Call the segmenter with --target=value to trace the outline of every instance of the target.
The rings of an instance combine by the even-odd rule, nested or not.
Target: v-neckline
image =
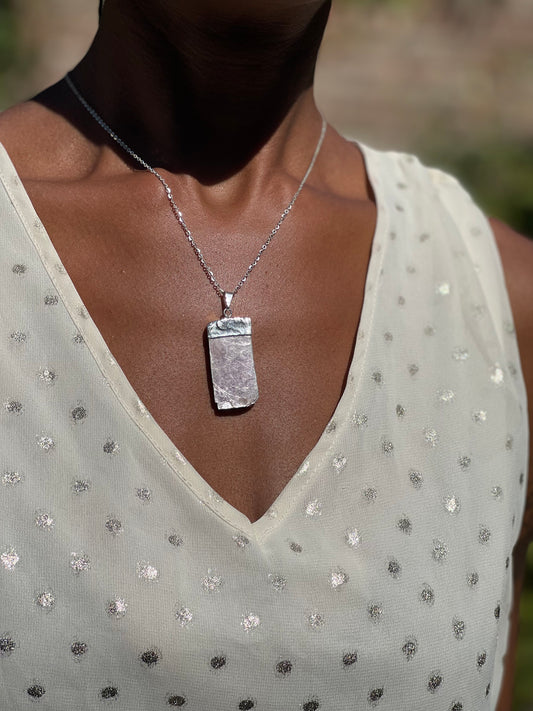
[[[383,237],[386,228],[387,210],[380,188],[380,182],[373,173],[373,158],[374,150],[358,139],[346,138],[359,148],[376,202],[376,221],[366,273],[361,311],[345,386],[333,414],[317,441],[266,512],[254,522],[217,493],[198,471],[185,457],[144,405],[116,359],[80,296],[33,204],[5,148],[0,141],[0,146],[11,174],[11,181],[0,174],[12,202],[47,271],[65,307],[116,398],[154,449],[159,453],[164,461],[197,498],[201,502],[233,528],[248,537],[261,541],[286,517],[315,474],[321,470],[325,458],[333,454],[336,438],[345,426],[348,419],[346,411],[352,404],[359,390],[378,290],[374,288],[385,251]]]

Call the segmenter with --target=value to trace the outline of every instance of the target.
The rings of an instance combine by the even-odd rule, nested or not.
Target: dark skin
[[[254,522],[265,513],[318,440],[337,405],[344,388],[360,315],[377,210],[360,151],[329,126],[317,163],[292,212],[234,302],[236,314],[253,315],[256,364],[261,399],[249,410],[222,415],[214,410],[207,384],[204,333],[206,323],[220,316],[220,304],[173,215],[158,180],[144,172],[107,138],[62,81],[0,115],[0,136],[80,296],[126,376],[158,424],[217,493]],[[313,72],[329,6],[321,0],[230,1],[168,0],[106,0],[101,25],[91,48],[71,74],[87,99],[137,152],[165,176],[191,230],[224,287],[232,290],[296,191],[320,134],[321,118],[313,98]],[[501,255],[515,321],[533,422],[533,243],[499,221],[491,220]],[[527,545],[533,536],[533,478],[531,474],[528,509],[515,555],[515,628]],[[498,711],[510,710],[516,638],[512,638]]]

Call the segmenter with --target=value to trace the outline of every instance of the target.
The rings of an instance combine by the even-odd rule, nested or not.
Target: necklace
[[[309,166],[293,198],[282,213],[278,222],[262,245],[257,255],[233,290],[228,292],[222,288],[204,258],[184,220],[182,213],[174,201],[171,189],[160,173],[141,158],[116,134],[81,94],[67,72],[65,81],[74,94],[88,112],[109,135],[113,140],[147,170],[156,176],[163,186],[173,212],[213,288],[222,301],[222,318],[207,324],[207,336],[209,347],[212,391],[214,400],[219,410],[248,407],[254,404],[258,398],[258,388],[251,340],[252,330],[250,317],[234,317],[231,305],[235,296],[244,284],[290,212],[306,181],[314,165],[323,141],[327,125],[323,115],[321,133]]]

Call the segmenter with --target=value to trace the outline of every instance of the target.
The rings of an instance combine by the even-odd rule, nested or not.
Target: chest
[[[74,206],[88,204],[80,195],[63,196],[61,205],[52,189],[36,185],[31,198],[67,271],[110,350],[147,409],[166,434],[217,493],[254,521],[267,510],[321,435],[343,392],[363,302],[365,281],[376,220],[375,205],[369,201],[307,203],[302,196],[299,210],[287,220],[234,302],[234,313],[252,317],[254,355],[260,396],[252,409],[217,414],[212,401],[205,329],[208,322],[221,316],[221,305],[177,222],[168,213],[168,203],[158,207],[113,204],[113,196],[107,196],[108,211],[95,213],[93,205],[75,211]],[[219,225],[204,223],[204,240],[197,239],[216,275],[228,290],[236,284],[264,238],[255,225],[244,223],[229,236]]]

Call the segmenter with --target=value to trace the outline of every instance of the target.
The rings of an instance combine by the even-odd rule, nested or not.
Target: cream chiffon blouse
[[[375,149],[358,141],[376,198],[378,215],[366,280],[363,308],[345,391],[320,437],[269,510],[254,523],[215,492],[185,458],[143,405],[77,293],[4,148],[0,144],[0,710],[92,711],[109,705],[118,711],[153,711],[177,707],[193,711],[368,711],[493,711],[497,704],[507,643],[512,592],[512,552],[524,513],[528,457],[528,429],[526,392],[502,265],[490,224],[456,178],[406,153]]]

